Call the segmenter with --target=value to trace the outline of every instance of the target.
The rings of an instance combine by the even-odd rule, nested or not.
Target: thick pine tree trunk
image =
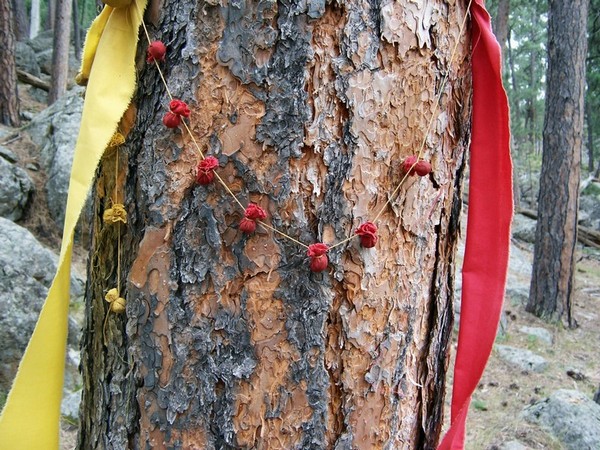
[[[538,206],[538,216],[531,287],[526,310],[549,320],[562,320],[569,326],[575,325],[571,308],[574,289],[575,249],[577,238],[577,219],[584,112],[585,64],[587,49],[587,39],[586,32],[588,0],[579,0],[567,3],[556,0],[551,0],[549,13],[547,90],[543,137],[543,155]]]
[[[269,211],[267,222],[304,243],[339,241],[352,234],[359,223],[373,217],[402,178],[401,160],[417,151],[426,134],[425,157],[433,162],[430,178],[409,178],[397,197],[379,218],[380,241],[375,249],[362,249],[355,240],[331,250],[329,271],[318,274],[309,271],[305,248],[262,228],[247,238],[237,228],[243,212],[220,185],[195,186],[193,173],[199,157],[186,134],[166,129],[161,122],[168,100],[155,68],[144,64],[140,49],[139,90],[121,129],[128,139],[119,150],[118,195],[114,195],[116,151],[105,156],[94,192],[95,212],[82,357],[84,388],[80,448],[285,449],[434,449],[441,429],[449,341],[452,327],[453,270],[461,204],[461,184],[470,129],[470,41],[458,31],[466,6],[464,2],[432,1],[425,6],[408,1],[387,4],[357,0],[325,5],[325,1],[292,2],[284,1],[230,2],[222,8],[207,2],[166,0],[158,13],[146,15],[152,36],[167,43],[166,77],[173,95],[192,105],[191,128],[203,151],[220,159],[219,173],[243,204],[253,200]],[[125,202],[129,223],[122,228],[121,291],[127,299],[126,315],[108,315],[104,294],[117,284],[117,228],[101,223],[102,212],[114,202]],[[427,133],[439,89],[444,89],[431,131]],[[458,41],[457,54],[451,63],[450,53]]]

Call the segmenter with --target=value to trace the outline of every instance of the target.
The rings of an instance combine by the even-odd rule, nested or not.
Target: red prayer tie
[[[484,0],[474,0],[471,7],[472,23],[472,64],[473,98],[472,133],[470,157],[469,203],[465,254],[462,273],[463,278],[460,323],[457,352],[455,365],[450,427],[437,450],[457,450],[465,448],[465,425],[471,397],[480,380],[494,343],[503,302],[508,262],[510,231],[513,209],[512,184],[512,167],[509,144],[509,115],[507,99],[502,83],[502,72],[500,48],[491,28],[490,17],[484,6]]]

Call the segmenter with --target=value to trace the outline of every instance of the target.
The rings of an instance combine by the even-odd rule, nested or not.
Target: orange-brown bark
[[[172,92],[192,106],[190,126],[202,152],[219,158],[219,174],[243,205],[254,201],[268,212],[267,222],[307,245],[319,241],[333,244],[351,236],[360,223],[378,216],[379,242],[374,249],[362,249],[356,238],[329,251],[330,268],[320,275],[309,272],[305,248],[260,226],[254,236],[244,236],[237,227],[244,212],[220,185],[195,186],[193,169],[199,158],[189,135],[160,127],[166,95],[152,67],[141,70],[137,122],[128,139],[129,165],[125,185],[130,216],[124,266],[128,305],[123,345],[128,349],[128,364],[105,365],[89,372],[119,373],[104,399],[86,398],[86,412],[115,404],[110,394],[120,390],[129,409],[121,418],[127,424],[107,437],[135,448],[232,448],[283,449],[302,448],[434,449],[440,430],[451,316],[454,252],[457,235],[464,153],[469,137],[469,41],[459,30],[465,5],[440,0],[424,6],[410,1],[380,5],[358,0],[329,5],[313,0],[292,9],[286,2],[229,3],[218,9],[209,2],[198,5],[166,0],[155,31],[169,46],[165,73]],[[401,161],[418,151],[424,141],[423,155],[435,168],[429,178],[409,177],[390,204],[383,208],[402,178]],[[89,424],[82,433],[102,442],[98,427]],[[93,268],[91,275],[95,286],[103,283]],[[89,326],[104,317],[100,310]]]

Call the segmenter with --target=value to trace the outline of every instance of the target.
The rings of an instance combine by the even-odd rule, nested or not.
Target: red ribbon
[[[512,184],[512,167],[509,144],[509,114],[506,94],[502,85],[500,48],[491,28],[490,17],[484,6],[484,0],[474,0],[471,7],[472,23],[472,64],[473,98],[472,134],[470,154],[470,179],[466,245],[462,274],[463,278],[460,325],[455,366],[450,428],[437,450],[456,450],[464,448],[466,420],[471,397],[478,384],[492,349],[496,334],[503,302],[508,262],[510,231],[513,209]]]

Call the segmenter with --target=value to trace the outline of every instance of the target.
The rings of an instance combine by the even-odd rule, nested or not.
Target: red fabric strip
[[[500,48],[491,29],[490,17],[484,6],[484,0],[474,0],[471,9],[472,66],[473,92],[472,135],[470,154],[469,204],[467,226],[466,247],[462,273],[463,278],[460,325],[454,375],[451,418],[451,426],[437,450],[456,450],[465,448],[465,425],[471,397],[480,380],[494,343],[503,302],[508,262],[510,231],[513,209],[512,184],[512,167],[509,144],[509,112],[506,94],[502,85]]]

